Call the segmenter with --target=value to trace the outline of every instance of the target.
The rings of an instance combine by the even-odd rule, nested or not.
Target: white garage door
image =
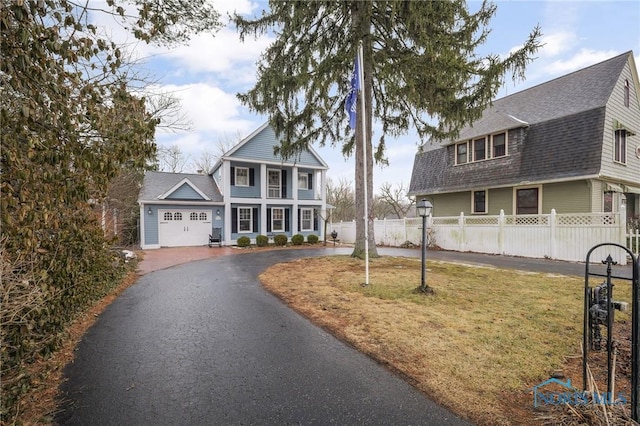
[[[211,215],[211,211],[183,210],[159,210],[159,240],[160,246],[168,247],[187,246],[198,246],[207,245],[212,228]]]

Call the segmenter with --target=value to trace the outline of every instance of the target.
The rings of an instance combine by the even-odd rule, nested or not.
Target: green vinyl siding
[[[591,190],[586,180],[577,181],[548,184],[543,185],[542,192],[542,214],[549,214],[553,208],[558,214],[573,213],[590,213]]]
[[[501,210],[504,210],[504,214],[508,215],[512,215],[513,201],[513,190],[510,186],[509,188],[502,188],[490,189],[488,192],[488,215],[499,215]]]
[[[471,192],[460,192],[458,193],[440,194],[427,197],[427,199],[431,201],[433,205],[433,217],[456,216],[460,215],[460,212],[464,212],[468,215],[471,208]],[[418,196],[417,199],[421,199]]]

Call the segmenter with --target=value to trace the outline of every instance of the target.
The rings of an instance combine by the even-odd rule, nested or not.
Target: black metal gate
[[[583,390],[587,391],[587,371],[589,350],[600,350],[603,344],[602,327],[606,327],[607,375],[607,394],[611,403],[614,399],[613,394],[614,371],[613,358],[614,344],[613,337],[614,315],[615,310],[624,310],[625,306],[623,302],[618,302],[614,300],[612,279],[631,281],[632,288],[632,296],[631,317],[632,321],[631,340],[631,416],[633,420],[638,421],[640,417],[639,385],[638,376],[640,372],[640,327],[640,256],[637,260],[633,253],[627,248],[621,245],[613,243],[602,243],[591,248],[586,256],[584,306],[583,365]],[[606,274],[590,272],[590,260],[593,250],[605,246],[610,246],[619,248],[625,251],[632,259],[632,277],[613,276],[611,266],[616,264],[610,255],[601,262],[607,266]],[[600,285],[592,287],[589,282],[590,277],[601,277],[605,279]]]

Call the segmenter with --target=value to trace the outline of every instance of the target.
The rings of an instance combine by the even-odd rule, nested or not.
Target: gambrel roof
[[[480,185],[487,187],[504,186],[537,181],[596,175],[600,172],[606,107],[615,86],[628,62],[633,60],[631,51],[605,61],[494,101],[474,124],[463,128],[455,140],[445,141],[431,149],[427,147],[415,157],[410,189],[410,195],[469,190]],[[509,147],[517,145],[518,149],[501,158],[467,164],[461,167],[453,167],[455,143],[503,131],[509,131]]]

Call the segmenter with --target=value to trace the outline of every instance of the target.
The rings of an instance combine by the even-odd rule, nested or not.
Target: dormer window
[[[456,164],[463,164],[467,163],[468,160],[467,155],[467,142],[465,142],[456,145]]]
[[[486,140],[483,136],[483,138],[475,139],[473,142],[473,161],[480,161],[486,159]]]
[[[614,161],[619,163],[626,164],[626,147],[627,131],[624,129],[615,130],[614,151]]]
[[[493,158],[505,156],[507,151],[506,148],[506,133],[499,133],[501,134],[496,134],[492,136],[492,156]]]
[[[630,105],[630,85],[629,80],[625,80],[624,85],[624,106],[628,108]]]

